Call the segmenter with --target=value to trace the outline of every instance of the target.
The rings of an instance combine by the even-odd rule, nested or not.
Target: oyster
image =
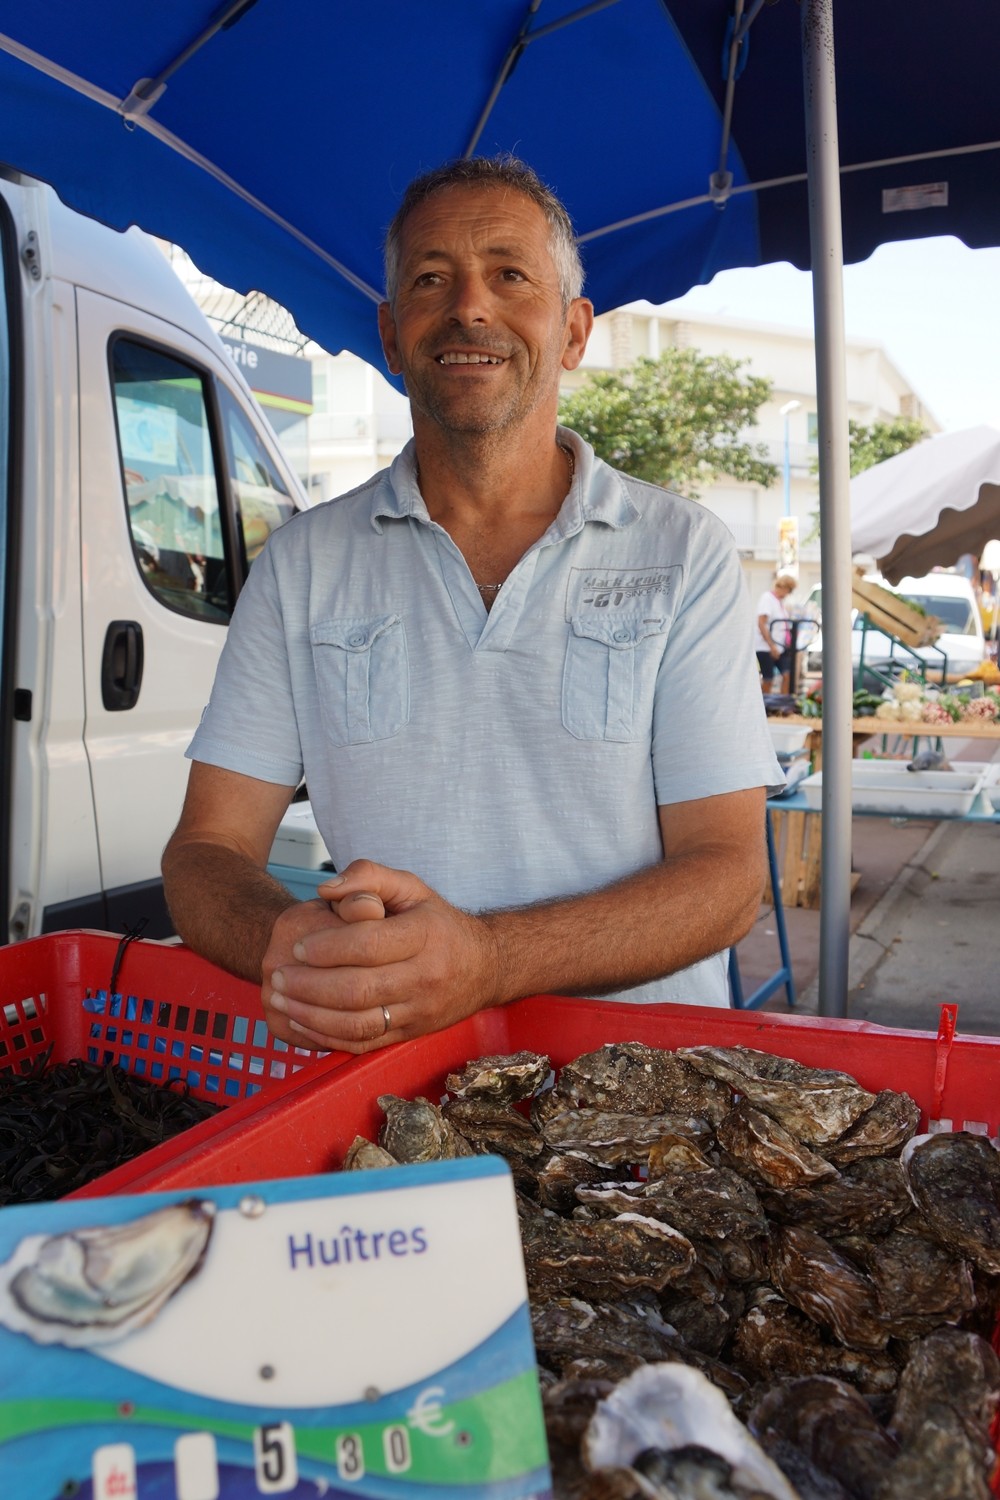
[[[360,1135],[356,1135],[344,1158],[342,1170],[346,1171],[375,1169],[397,1165],[396,1158],[382,1147]]]
[[[742,1101],[723,1120],[716,1132],[718,1142],[739,1170],[743,1170],[758,1187],[787,1188],[838,1176],[837,1168],[803,1145],[769,1115]]]
[[[791,1482],[800,1500],[854,1500],[846,1489],[832,1476],[821,1473],[802,1450],[775,1432],[770,1431],[760,1437],[761,1445]]]
[[[711,1130],[707,1121],[693,1116],[623,1114],[588,1108],[566,1110],[546,1121],[541,1128],[544,1141],[552,1149],[571,1150],[591,1161],[610,1166],[643,1163],[648,1159],[651,1148],[667,1136],[685,1136],[696,1140],[709,1138]]]
[[[551,1060],[546,1056],[528,1051],[521,1051],[513,1054],[486,1056],[469,1062],[460,1071],[447,1075],[446,1090],[457,1098],[485,1100],[497,1103],[507,1103],[530,1098],[544,1085],[551,1071]]]
[[[607,1397],[600,1401],[584,1433],[581,1451],[585,1467],[592,1472],[620,1468],[639,1469],[637,1461],[651,1449],[661,1456],[642,1460],[652,1471],[651,1477],[662,1478],[672,1463],[678,1462],[678,1450],[701,1450],[684,1455],[692,1467],[700,1463],[702,1475],[711,1475],[712,1456],[724,1462],[726,1469],[715,1468],[715,1478],[723,1477],[734,1500],[798,1500],[789,1483],[734,1414],[722,1393],[697,1370],[672,1362],[644,1366],[616,1386]],[[653,1488],[652,1493],[670,1495],[670,1490]],[[717,1488],[716,1493],[725,1498],[727,1490]],[[706,1482],[703,1493],[712,1494]]]
[[[761,1287],[735,1329],[729,1354],[734,1366],[753,1383],[816,1374],[830,1375],[849,1382],[864,1394],[882,1394],[895,1391],[898,1381],[898,1367],[889,1356],[879,1351],[852,1350],[824,1339],[815,1323],[769,1287]]]
[[[919,1435],[927,1405],[934,1402],[952,1407],[970,1437],[989,1452],[989,1430],[1000,1400],[1000,1361],[991,1346],[978,1335],[953,1329],[939,1329],[920,1340],[915,1346],[900,1379],[898,1397],[888,1427],[901,1443],[907,1444]]]
[[[50,1237],[34,1236],[22,1241],[6,1266],[0,1287],[0,1321],[15,1331],[28,1334],[36,1343],[86,1348],[119,1340],[151,1322],[167,1302],[201,1266],[213,1228],[215,1208],[209,1200],[193,1200],[168,1206],[125,1223],[73,1230]]]
[[[841,1136],[824,1147],[824,1154],[838,1166],[863,1158],[895,1155],[917,1131],[920,1119],[920,1109],[908,1094],[883,1089],[876,1095],[874,1104]]]
[[[739,1046],[725,1048],[704,1046],[678,1049],[678,1057],[685,1059],[697,1070],[729,1084],[736,1093],[777,1120],[798,1139],[811,1145],[820,1145],[838,1138],[875,1103],[876,1096],[864,1089],[849,1075],[836,1071],[813,1068],[785,1058]]]
[[[411,1102],[393,1095],[380,1095],[377,1103],[387,1116],[379,1133],[379,1144],[399,1163],[413,1163],[474,1155],[472,1148],[444,1118],[440,1109],[421,1096]]]
[[[626,1289],[647,1286],[658,1290],[685,1274],[694,1264],[696,1252],[685,1237],[661,1222],[632,1213],[585,1223],[544,1214],[521,1222],[523,1248],[529,1287],[547,1286],[555,1281],[562,1287],[595,1286],[614,1296],[616,1287],[621,1295]]]
[[[749,1430],[768,1447],[775,1436],[798,1447],[815,1468],[837,1480],[854,1500],[876,1500],[886,1471],[898,1454],[897,1444],[877,1421],[864,1397],[843,1381],[820,1375],[778,1382],[755,1403],[748,1417]]]
[[[818,1234],[808,1230],[785,1227],[776,1231],[772,1243],[771,1265],[774,1285],[786,1299],[819,1325],[830,1330],[848,1347],[864,1349],[884,1349],[890,1334],[882,1319],[878,1296],[873,1282]]]
[[[882,1232],[912,1211],[912,1205],[898,1161],[894,1158],[863,1157],[845,1167],[842,1175],[782,1191],[761,1189],[761,1201],[773,1221],[796,1225],[831,1235],[863,1231],[870,1234]]]
[[[609,1394],[615,1382],[606,1378],[564,1377],[548,1385],[541,1394],[547,1435],[550,1443],[555,1442],[565,1446],[577,1448],[598,1401]]]
[[[970,1264],[955,1254],[917,1233],[894,1231],[875,1240],[859,1236],[837,1241],[837,1248],[863,1268],[875,1286],[884,1323],[892,1335],[901,1338],[915,1338],[945,1324],[957,1323],[975,1307],[976,1299]]]
[[[876,1495],[876,1500],[912,1500],[916,1495],[922,1500],[992,1500],[994,1493],[989,1481],[992,1460],[985,1462],[982,1448],[976,1451],[953,1408],[937,1403],[931,1403],[924,1408],[922,1428],[915,1439],[894,1462]]]
[[[528,1120],[509,1104],[478,1097],[460,1097],[446,1103],[442,1108],[443,1117],[468,1143],[478,1153],[495,1153],[509,1159],[530,1160],[538,1156],[545,1148],[542,1138]]]
[[[582,1055],[561,1069],[555,1088],[556,1099],[573,1105],[640,1114],[676,1113],[696,1116],[717,1124],[730,1107],[729,1089],[699,1073],[682,1060],[681,1055],[636,1042],[609,1044],[593,1052]]]
[[[581,1202],[611,1212],[636,1211],[669,1224],[687,1236],[723,1239],[760,1236],[766,1229],[764,1213],[756,1193],[747,1181],[730,1168],[713,1166],[695,1151],[687,1166],[646,1182],[605,1183],[577,1188],[577,1197]]]
[[[652,1309],[625,1303],[608,1304],[564,1297],[545,1298],[543,1294],[532,1298],[531,1313],[534,1341],[540,1358],[551,1365],[566,1378],[606,1378],[609,1370],[614,1381],[643,1363],[669,1358],[676,1337]]]
[[[600,1164],[592,1162],[572,1152],[552,1152],[542,1163],[534,1168],[535,1183],[539,1204],[558,1213],[570,1213],[577,1203],[576,1189],[579,1184],[604,1182],[608,1175],[608,1169]]]
[[[680,1287],[665,1289],[660,1298],[661,1311],[670,1325],[689,1349],[718,1358],[728,1341],[734,1320],[732,1312],[723,1297],[712,1299],[689,1294]]]
[[[924,1218],[925,1231],[941,1243],[962,1252],[988,1273],[1000,1273],[1000,1154],[985,1138],[966,1132],[916,1136],[905,1145],[900,1160],[909,1193]]]

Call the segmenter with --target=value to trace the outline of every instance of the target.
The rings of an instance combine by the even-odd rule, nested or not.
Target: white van
[[[138,231],[116,233],[65,208],[50,188],[0,168],[0,617],[4,623],[0,659],[0,942],[79,925],[121,932],[143,921],[146,937],[169,934],[159,871],[161,852],[179,814],[189,767],[183,754],[209,693],[232,608],[253,559],[271,530],[308,502],[242,377],[158,248]]]
[[[934,645],[919,647],[912,652],[882,632],[871,627],[864,629],[857,609],[852,614],[852,659],[857,669],[863,648],[865,664],[881,671],[890,666],[900,670],[914,667],[914,653],[925,662],[928,681],[940,681],[943,673],[947,682],[955,683],[984,660],[986,649],[981,616],[973,586],[964,575],[950,572],[936,572],[920,578],[905,577],[894,587],[877,573],[865,575],[868,580],[918,605],[924,613],[941,621],[942,631]],[[807,673],[822,672],[822,639],[819,635],[808,650],[806,661]],[[814,589],[809,599],[817,614],[821,604],[821,590]]]

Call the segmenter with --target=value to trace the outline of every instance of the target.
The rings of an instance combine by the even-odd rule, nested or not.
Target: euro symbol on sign
[[[444,1387],[432,1386],[423,1390],[407,1413],[407,1419],[412,1427],[431,1437],[446,1437],[454,1428],[454,1422],[450,1420],[444,1421],[441,1406],[441,1399],[445,1394]]]

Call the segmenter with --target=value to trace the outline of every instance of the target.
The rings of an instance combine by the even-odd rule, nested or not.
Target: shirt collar
[[[575,463],[573,482],[553,525],[566,537],[577,534],[590,521],[621,529],[638,519],[640,512],[628,493],[624,476],[597,457],[592,447],[575,432],[560,426],[557,430],[558,441],[572,451]],[[430,518],[417,481],[415,448],[412,438],[388,468],[378,476],[372,501],[371,522],[376,531],[381,531],[380,521],[384,518],[395,519],[411,518],[429,524]]]

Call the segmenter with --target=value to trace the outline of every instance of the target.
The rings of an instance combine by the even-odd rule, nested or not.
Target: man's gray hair
[[[510,154],[490,158],[478,157],[453,161],[420,176],[412,181],[406,190],[386,234],[384,246],[385,285],[387,301],[394,304],[398,288],[400,242],[405,222],[414,209],[437,193],[459,187],[500,189],[516,191],[534,201],[545,215],[550,231],[550,248],[555,265],[564,308],[583,291],[584,271],[571,220],[563,204],[528,165]]]

